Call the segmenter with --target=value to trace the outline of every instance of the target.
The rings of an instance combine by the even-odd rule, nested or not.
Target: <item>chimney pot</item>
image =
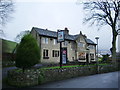
[[[67,27],[65,27],[64,32],[65,34],[69,34],[69,31]]]

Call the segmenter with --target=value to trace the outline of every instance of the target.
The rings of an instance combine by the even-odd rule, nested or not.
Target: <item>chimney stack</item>
[[[64,33],[67,34],[69,34],[69,31],[67,27],[65,27]]]

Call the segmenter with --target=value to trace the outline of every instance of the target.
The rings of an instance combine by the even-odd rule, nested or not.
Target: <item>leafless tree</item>
[[[30,33],[30,31],[28,30],[24,31],[21,31],[20,34],[19,34],[15,37],[15,41],[19,43],[24,36]]]
[[[118,20],[120,12],[120,0],[90,0],[92,1],[88,1],[84,3],[84,9],[87,13],[88,15],[85,17],[84,22],[90,22],[91,25],[96,24],[96,25],[101,27],[101,26],[105,25],[109,25],[111,27],[112,33],[112,38],[113,36],[112,43],[112,48],[110,49],[112,54],[113,59],[115,58],[116,54],[116,38],[118,34],[118,33],[120,30],[120,28],[118,28]]]
[[[10,14],[14,11],[13,7],[14,5],[12,1],[13,0],[0,0],[0,31],[3,32],[2,27],[3,26],[7,23],[5,22],[8,22],[10,18]]]

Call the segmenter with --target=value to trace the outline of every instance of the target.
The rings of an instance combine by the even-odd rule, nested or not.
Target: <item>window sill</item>
[[[43,57],[43,59],[49,59],[49,57]]]

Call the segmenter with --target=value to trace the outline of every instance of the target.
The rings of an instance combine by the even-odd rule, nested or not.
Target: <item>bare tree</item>
[[[31,31],[27,30],[25,31],[21,31],[20,34],[19,34],[15,37],[15,41],[19,43],[24,36],[31,33],[29,32]]]
[[[118,28],[118,19],[120,12],[120,0],[94,0],[96,1],[92,0],[94,1],[89,1],[84,3],[84,10],[89,13],[86,14],[89,14],[85,17],[84,22],[90,22],[91,26],[92,24],[96,24],[96,25],[101,27],[101,26],[105,25],[109,25],[111,27],[113,39],[112,40],[112,48],[110,49],[112,54],[113,59],[112,57],[113,61],[114,60],[116,56],[116,38],[118,34],[118,33],[120,30],[120,28]]]
[[[10,18],[10,14],[14,11],[13,7],[14,5],[12,1],[13,0],[0,0],[0,31],[3,32],[2,27],[3,26],[7,23],[5,22],[8,22]]]

